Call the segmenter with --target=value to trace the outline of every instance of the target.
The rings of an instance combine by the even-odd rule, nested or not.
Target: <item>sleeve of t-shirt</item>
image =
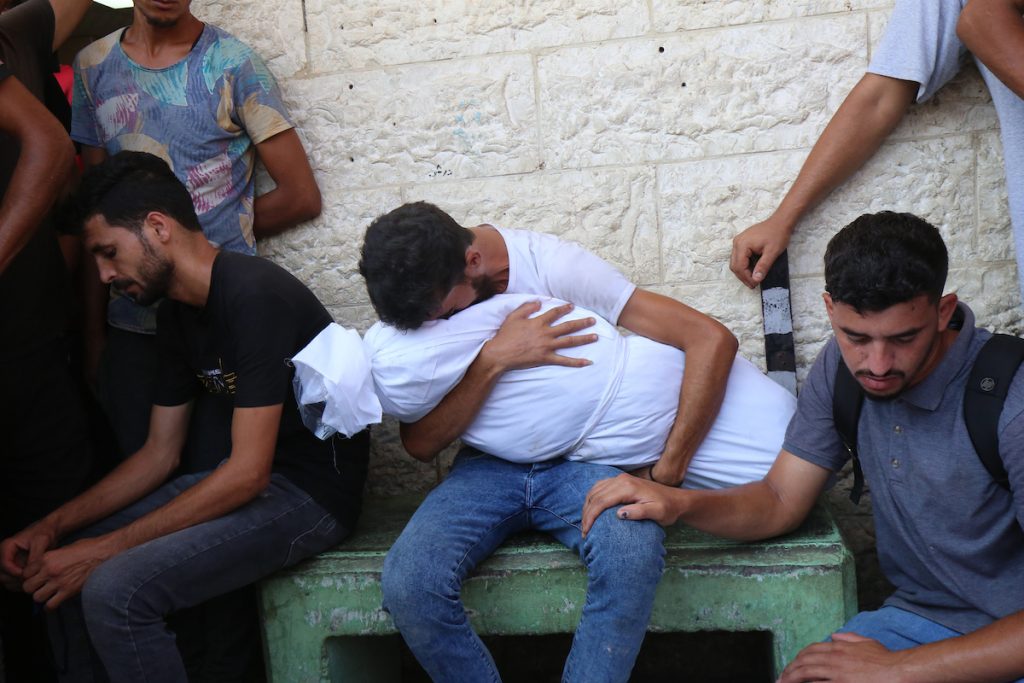
[[[255,145],[267,140],[280,132],[293,128],[289,115],[277,82],[263,60],[254,52],[250,51],[248,59],[241,62],[234,74],[233,87],[233,94],[236,110],[237,123],[244,129]]]
[[[285,403],[290,391],[292,371],[287,362],[297,352],[294,309],[272,288],[254,288],[231,299],[225,310],[230,311],[231,317],[228,326],[229,342],[234,346],[237,376],[234,403],[235,407],[263,407]]]
[[[84,82],[85,75],[81,66],[79,54],[73,62],[73,74],[72,119],[70,137],[77,142],[91,147],[103,147],[103,143],[98,134],[95,105]]]
[[[810,371],[799,396],[796,411],[788,426],[782,448],[805,460],[837,473],[849,456],[835,427],[833,415],[833,400],[834,378],[838,364],[839,352],[836,343],[833,338],[820,353]]]
[[[531,245],[538,272],[548,295],[594,311],[616,325],[623,309],[636,288],[621,272],[605,260],[574,242],[563,240],[550,235],[542,235]]]
[[[176,314],[178,304],[166,299],[159,307],[157,315],[157,345],[160,364],[154,400],[154,404],[162,406],[178,406],[189,402],[194,398],[196,391],[196,379],[195,372],[188,362],[181,323]]]
[[[956,26],[964,0],[897,0],[883,37],[876,49],[867,70],[871,73],[919,83],[917,102],[924,102],[930,98],[959,71],[967,50],[956,34]]]

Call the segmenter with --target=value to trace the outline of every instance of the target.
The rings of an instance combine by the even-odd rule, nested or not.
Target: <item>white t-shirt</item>
[[[622,310],[636,288],[623,274],[601,258],[575,243],[562,240],[552,235],[538,232],[509,229],[494,226],[505,241],[509,262],[509,280],[506,293],[527,293],[557,298],[591,310],[612,323],[617,323]]]
[[[590,359],[594,364],[581,368],[545,366],[507,372],[499,380],[462,438],[463,442],[512,462],[538,462],[559,457],[632,469],[658,460],[677,412],[685,358],[682,351],[640,336],[623,337],[612,324],[597,316],[595,343],[561,351],[565,355]],[[509,313],[524,302],[538,300],[538,296],[505,294],[471,306],[448,320],[429,322],[416,331],[402,332],[378,322],[364,337],[371,358],[374,383],[385,412],[409,423],[431,411],[460,380],[484,343],[493,336]],[[779,452],[787,423],[795,408],[795,398],[740,357],[734,363],[719,416],[691,462],[684,487],[711,488],[740,484],[763,477]],[[595,314],[579,305],[563,319],[587,318]],[[564,302],[557,299],[543,298],[541,312]]]

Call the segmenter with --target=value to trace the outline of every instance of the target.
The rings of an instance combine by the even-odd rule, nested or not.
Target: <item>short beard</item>
[[[175,271],[173,262],[161,257],[153,248],[146,237],[140,233],[139,238],[142,245],[144,258],[139,269],[139,279],[135,282],[141,290],[136,296],[126,292],[123,289],[133,281],[120,284],[116,280],[113,284],[117,287],[136,303],[142,306],[148,306],[166,297]]]
[[[492,297],[499,292],[493,281],[485,275],[480,275],[470,280],[470,283],[476,295],[473,304],[479,303]]]

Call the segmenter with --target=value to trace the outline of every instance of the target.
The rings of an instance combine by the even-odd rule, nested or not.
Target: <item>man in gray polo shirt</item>
[[[833,421],[833,387],[840,355],[867,395],[859,422],[858,450],[873,500],[880,563],[896,590],[879,611],[858,613],[832,640],[807,646],[782,674],[781,683],[812,681],[942,681],[999,682],[1024,678],[1024,493],[1024,380],[1019,372],[1012,383],[998,426],[999,450],[1009,476],[1009,491],[993,480],[972,446],[962,414],[963,396],[970,367],[990,333],[974,327],[974,313],[952,293],[942,296],[947,270],[947,251],[936,228],[915,216],[886,212],[861,216],[831,239],[825,257],[825,304],[835,335],[819,355],[805,383],[778,460],[762,481],[729,490],[710,492],[675,489],[627,476],[601,481],[589,492],[583,518],[584,531],[602,510],[621,503],[620,518],[653,519],[667,525],[678,520],[713,533],[742,540],[764,539],[796,528],[848,457]]]

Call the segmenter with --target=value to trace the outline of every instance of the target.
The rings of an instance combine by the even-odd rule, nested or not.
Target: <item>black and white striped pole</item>
[[[761,284],[761,292],[767,375],[796,396],[795,352],[788,263],[788,251],[783,251],[769,270]]]

